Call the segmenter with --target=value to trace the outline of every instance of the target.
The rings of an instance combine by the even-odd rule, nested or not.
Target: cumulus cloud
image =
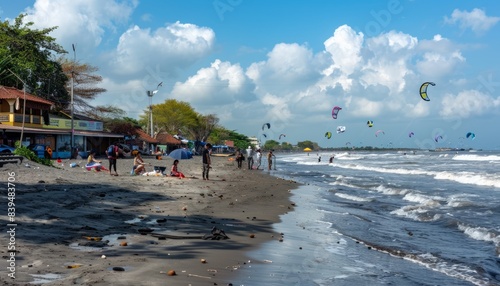
[[[114,64],[115,71],[120,74],[130,75],[143,73],[145,68],[160,63],[167,69],[166,73],[173,73],[178,69],[187,67],[212,51],[215,39],[215,34],[212,29],[191,24],[186,24],[177,22],[153,31],[135,26],[129,29],[121,36],[116,50]]]
[[[444,19],[445,23],[450,24],[458,24],[461,29],[471,29],[474,33],[479,34],[484,32],[488,30],[496,24],[500,19],[500,17],[493,17],[487,16],[485,12],[480,9],[476,8],[471,11],[463,11],[456,9],[452,12],[451,17],[445,17]]]
[[[445,95],[441,102],[442,106],[440,113],[440,115],[446,118],[466,118],[474,115],[478,115],[496,109],[500,106],[500,97],[494,98],[489,95],[476,90],[468,90],[457,93],[457,95],[449,94]]]
[[[58,28],[50,34],[58,40],[59,44],[67,48],[72,43],[76,43],[81,51],[87,51],[101,44],[107,30],[114,32],[117,26],[126,23],[137,4],[135,0],[131,0],[118,2],[113,0],[74,0],[70,1],[60,0],[37,0],[32,8],[28,8],[25,12],[27,15],[26,20],[34,22],[36,27],[41,28],[45,28],[57,26]]]
[[[200,69],[195,75],[190,77],[184,82],[179,82],[175,84],[171,96],[180,100],[195,103],[203,103],[209,105],[228,104],[232,104],[237,100],[245,101],[251,99],[252,95],[250,91],[244,71],[239,64],[232,64],[229,62],[223,62],[218,59],[212,63],[210,67]]]
[[[278,94],[285,93],[305,88],[321,76],[317,66],[319,62],[310,49],[304,46],[295,43],[291,44],[280,43],[274,46],[273,50],[267,54],[268,60],[251,64],[247,69],[246,74],[260,88],[255,91],[259,94],[267,94],[265,93]]]
[[[406,84],[405,77],[413,72],[410,67],[412,59],[416,52],[415,50],[418,44],[418,40],[414,37],[400,32],[391,31],[367,40],[367,62],[363,69],[363,73],[361,76],[363,86],[376,85],[383,85],[389,88],[390,94],[395,94],[399,93],[405,88]]]
[[[440,35],[435,35],[432,40],[422,40],[419,49],[423,55],[418,59],[416,64],[417,70],[423,77],[430,79],[438,79],[444,76],[451,74],[458,66],[466,61],[459,48],[450,41]]]
[[[362,58],[360,54],[363,41],[363,33],[356,33],[352,28],[347,25],[343,25],[334,30],[334,35],[324,42],[325,50],[330,54],[333,64],[327,69],[324,72],[327,76],[333,73],[336,69],[340,70],[343,75],[351,75],[359,66],[361,64]]]

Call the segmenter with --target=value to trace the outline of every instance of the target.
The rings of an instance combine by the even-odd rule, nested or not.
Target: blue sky
[[[97,66],[107,92],[99,96],[94,104],[114,104],[127,111],[129,117],[138,118],[148,106],[147,90],[153,90],[161,80],[164,84],[153,98],[153,105],[172,98],[188,102],[198,113],[217,114],[222,125],[249,136],[278,140],[279,134],[287,134],[282,140],[295,144],[299,141],[312,140],[324,147],[342,147],[348,142],[355,146],[385,146],[426,148],[449,147],[500,149],[498,122],[500,118],[500,58],[497,51],[500,44],[500,1],[419,1],[415,0],[351,1],[178,0],[174,1],[108,0],[66,0],[8,1],[0,1],[0,17],[2,21],[26,12],[37,27],[59,27],[53,34],[59,44],[71,51],[71,44],[76,44],[76,60]],[[428,90],[430,101],[423,101],[419,95],[419,86],[426,81],[436,82]],[[342,107],[337,119],[332,118],[331,111],[334,106]],[[477,135],[474,140],[462,139],[468,131]],[[335,132],[337,126],[346,126],[346,132],[339,134]],[[262,131],[262,123],[271,122],[271,129]],[[375,121],[372,129],[366,126],[367,119]],[[331,140],[324,137],[326,131],[334,132]],[[375,137],[376,130],[383,130],[385,134]],[[436,135],[441,135],[444,139],[434,142]]]

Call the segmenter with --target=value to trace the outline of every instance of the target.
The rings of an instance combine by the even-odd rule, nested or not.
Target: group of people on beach
[[[235,155],[238,169],[242,169],[242,162],[247,159],[247,165],[249,170],[254,170],[252,169],[260,170],[261,163],[262,159],[262,150],[258,147],[254,152],[253,146],[248,146],[244,153],[240,148],[237,149]],[[272,150],[270,150],[267,155],[268,165],[268,170],[272,169],[273,160],[275,157]]]
[[[116,164],[119,154],[119,146],[117,142],[106,149],[106,153],[109,163],[109,168],[107,169],[102,165],[102,161],[95,159],[95,151],[91,151],[88,157],[86,166],[87,170],[102,171],[100,170],[108,171],[111,176],[118,176]],[[248,170],[260,170],[262,159],[262,151],[259,147],[255,150],[249,145],[244,154],[241,149],[237,149],[236,156],[237,165],[238,169],[242,169],[242,163],[245,159],[245,154],[246,156]],[[203,180],[209,180],[209,173],[211,168],[211,151],[212,145],[208,142],[204,147],[202,154],[202,176]],[[131,175],[139,175],[147,173],[146,165],[152,165],[144,161],[140,152],[133,152],[134,157]],[[179,169],[179,160],[175,159],[170,169],[170,176],[181,178],[185,178],[185,176]],[[274,157],[273,150],[270,150],[267,155],[268,166],[268,170],[272,170]],[[155,172],[160,171],[155,169]]]
[[[95,158],[96,152],[92,149],[87,159],[87,163],[85,166],[87,170],[102,171],[109,171],[110,176],[118,176],[116,168],[116,161],[119,155],[119,151],[118,142],[114,142],[105,152],[109,162],[109,169],[107,169],[102,165],[102,161]],[[133,152],[134,157],[131,175],[140,175],[146,173],[146,165],[152,165],[144,161],[140,152]],[[210,155],[211,143],[206,143],[202,156],[203,170],[202,175],[204,180],[209,180],[209,171],[211,167]],[[170,170],[170,176],[177,177],[181,179],[186,177],[183,173],[179,171],[179,160],[175,158]]]

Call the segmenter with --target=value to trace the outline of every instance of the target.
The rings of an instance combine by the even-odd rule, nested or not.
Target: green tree
[[[309,148],[313,150],[318,149],[318,144],[314,142],[307,140],[306,141],[298,142],[297,145],[299,148],[300,149]]]
[[[233,141],[235,148],[245,149],[251,145],[249,139],[246,135],[238,133],[233,130],[229,130],[221,126],[216,126],[212,131],[208,139],[208,141],[218,145],[222,145],[227,140]]]
[[[153,116],[154,132],[156,133],[165,131],[171,134],[188,134],[198,123],[198,115],[190,105],[189,103],[175,100],[176,99],[167,99],[164,103],[158,104],[152,106]],[[147,111],[142,115],[140,116],[139,123],[143,126],[148,126],[149,122],[149,111]]]
[[[43,98],[53,101],[57,104],[68,104],[69,95],[65,88],[67,77],[63,72],[61,66],[57,61],[53,60],[54,55],[67,53],[60,45],[55,42],[55,38],[49,36],[50,33],[58,27],[42,29],[33,29],[34,22],[24,23],[25,14],[21,14],[16,18],[12,24],[7,21],[0,22],[0,59],[9,59],[9,61],[3,64],[2,76],[0,76],[0,85],[15,87],[19,89],[23,89],[24,85],[17,77],[11,76],[5,76],[6,70],[19,76],[27,85],[26,87],[29,92],[37,95]]]
[[[280,149],[280,143],[278,141],[272,140],[267,140],[264,145],[263,148],[266,150],[275,150]]]
[[[218,125],[219,120],[217,116],[212,114],[204,115],[198,114],[196,120],[196,124],[188,127],[187,131],[192,137],[196,141],[207,141],[209,137],[212,132]]]
[[[281,151],[282,150],[290,151],[294,149],[293,148],[292,144],[285,142],[283,142],[280,147]]]

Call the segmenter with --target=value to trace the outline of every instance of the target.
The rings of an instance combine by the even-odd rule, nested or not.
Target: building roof
[[[155,137],[159,144],[163,144],[180,145],[181,143],[181,141],[177,139],[168,133],[164,132],[157,134],[156,137]]]
[[[54,103],[50,101],[28,93],[24,93],[24,91],[20,90],[16,89],[18,88],[4,86],[0,86],[0,99],[14,99],[18,98],[23,100],[25,95],[26,97],[26,101],[36,102],[37,103],[50,106],[54,105]]]
[[[136,129],[136,131],[138,136],[139,137],[135,139],[138,139],[142,141],[146,141],[145,142],[154,144],[158,143],[158,140],[153,138],[148,134],[146,132],[139,128]]]

